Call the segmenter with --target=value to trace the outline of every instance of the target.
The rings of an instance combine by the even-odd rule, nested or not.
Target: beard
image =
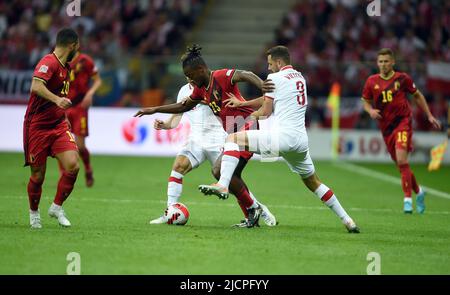
[[[67,58],[67,62],[71,62],[75,55],[77,51],[78,50],[73,50],[68,54]]]

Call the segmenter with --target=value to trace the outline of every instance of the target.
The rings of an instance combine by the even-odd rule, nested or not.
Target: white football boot
[[[150,224],[166,224],[168,220],[166,216],[164,215],[160,217],[152,220],[148,223]]]
[[[49,216],[57,219],[60,225],[64,227],[70,227],[71,225],[70,221],[68,220],[62,207],[62,206],[57,205],[54,203],[53,202],[48,211]]]
[[[30,225],[32,229],[38,229],[42,228],[40,216],[40,214],[39,210],[35,211],[30,210],[29,212],[30,216]]]
[[[261,216],[268,227],[269,226],[276,226],[278,223],[275,216],[271,213],[267,206],[259,202],[258,203],[262,210]]]

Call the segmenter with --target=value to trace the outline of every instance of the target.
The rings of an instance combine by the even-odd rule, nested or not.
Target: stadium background
[[[390,162],[374,122],[363,112],[360,97],[365,77],[377,72],[375,60],[377,49],[390,46],[396,53],[396,69],[409,73],[426,98],[433,113],[442,123],[447,122],[447,113],[450,97],[450,2],[443,0],[380,1],[381,16],[368,16],[367,7],[372,1],[340,0],[280,0],[276,1],[258,0],[146,0],[126,1],[115,0],[81,1],[80,16],[67,16],[67,4],[75,1],[41,0],[12,0],[0,2],[0,155],[2,168],[2,224],[17,222],[24,225],[25,200],[24,191],[28,171],[21,170],[21,132],[23,115],[28,98],[33,67],[41,57],[52,50],[56,33],[61,27],[70,26],[80,32],[81,50],[94,58],[104,82],[95,98],[90,123],[92,131],[87,143],[94,153],[94,168],[99,179],[98,191],[88,191],[80,185],[74,193],[81,195],[81,205],[72,204],[72,217],[83,220],[82,208],[88,210],[87,198],[105,200],[111,195],[117,198],[116,207],[124,195],[141,198],[132,209],[146,218],[160,213],[165,197],[166,176],[171,166],[171,158],[136,158],[102,156],[108,154],[174,156],[189,129],[185,122],[175,131],[156,133],[151,129],[153,117],[138,122],[131,118],[136,108],[173,102],[179,87],[185,83],[180,64],[180,56],[188,44],[197,43],[203,47],[203,55],[210,68],[235,68],[252,70],[263,79],[268,75],[265,51],[273,45],[280,44],[290,47],[294,66],[306,76],[309,101],[307,120],[314,159],[330,160],[331,112],[326,102],[332,84],[337,81],[341,87],[341,138],[340,155],[343,160]],[[448,223],[448,172],[449,152],[444,156],[445,164],[434,176],[426,171],[430,148],[445,139],[444,131],[431,131],[425,117],[414,106],[415,152],[413,156],[417,173],[426,184],[437,189],[444,197],[435,201],[434,206],[443,210],[434,212],[434,221],[420,226],[418,221],[414,221],[419,236],[433,225],[445,234]],[[398,221],[394,194],[400,201],[400,190],[397,186],[387,190],[376,204],[361,202],[359,189],[369,196],[366,180],[358,180],[360,185],[352,188],[353,196],[346,200],[362,208],[373,207],[388,215],[382,224],[399,224],[390,234],[400,234],[409,227],[409,221]],[[398,262],[388,270],[392,273],[448,273],[448,240],[435,233],[438,244],[423,246],[443,255],[429,258],[437,264],[407,269],[408,260]],[[273,269],[263,268],[255,273],[360,273],[359,267],[349,264],[348,269],[328,268],[306,262],[295,267],[281,268],[281,263]],[[137,255],[128,266],[110,272],[106,263],[98,268],[90,267],[87,273],[158,273],[158,268],[139,268]],[[344,190],[351,184],[335,175],[335,164],[326,161],[317,163],[324,176],[334,180],[337,190]],[[24,267],[19,261],[17,267],[0,267],[0,273],[59,273],[59,268]],[[152,208],[146,211],[140,206],[149,197],[137,187],[150,182],[140,174],[147,174],[151,177]],[[192,174],[192,185],[184,193],[191,195],[197,194],[194,186],[210,173],[204,167]],[[399,178],[393,165],[367,163],[365,167]],[[307,200],[301,221],[306,225],[306,235],[315,240],[314,222],[308,220]],[[1,240],[2,249],[14,249],[10,240],[20,233],[9,227],[8,232]],[[125,177],[138,173],[129,181],[110,175],[111,163],[118,163]],[[266,167],[256,162],[249,180],[257,187],[259,174]],[[194,216],[199,217],[205,209],[197,196],[190,207]],[[259,96],[258,91],[243,84],[240,88],[247,99]],[[285,220],[296,214],[282,211],[295,201],[294,197],[274,210],[286,215]],[[212,273],[237,272],[233,264],[228,268],[211,268]],[[261,184],[259,190],[276,195],[280,192]],[[56,181],[56,167],[52,173],[49,167],[47,182]],[[372,173],[348,165],[348,170],[360,171],[363,178]],[[164,236],[163,242],[174,242],[158,228],[155,234]],[[20,261],[26,256],[20,251],[11,257]],[[199,263],[192,273],[206,273]],[[299,184],[292,179],[291,183],[287,182],[287,189]],[[213,224],[216,214],[204,218]],[[163,265],[161,273],[174,273]],[[108,182],[101,184],[102,170]],[[327,217],[319,221],[320,227],[326,224]],[[278,200],[269,199],[268,205],[276,204]],[[240,218],[235,209],[232,217]],[[376,211],[365,216],[374,218]],[[289,174],[283,166],[280,173]],[[409,251],[421,253],[421,248]],[[253,273],[240,269],[238,273]],[[21,197],[20,202],[14,199],[16,195]],[[178,229],[170,231],[182,235]],[[234,234],[239,241],[242,234]],[[47,195],[53,190],[46,187]],[[365,230],[371,229],[366,221]],[[314,199],[310,206],[317,206]],[[345,248],[351,241],[344,241]]]

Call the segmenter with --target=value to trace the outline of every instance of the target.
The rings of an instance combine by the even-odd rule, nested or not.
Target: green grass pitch
[[[243,176],[254,194],[270,208],[280,222],[279,226],[270,229],[262,223],[261,228],[241,229],[229,227],[243,217],[233,196],[224,201],[213,197],[206,197],[197,191],[197,184],[213,182],[209,164],[205,164],[185,177],[181,201],[188,206],[191,216],[187,226],[149,225],[148,221],[159,216],[165,207],[167,181],[173,158],[163,158],[92,156],[96,182],[93,188],[85,188],[83,169],[74,190],[64,207],[72,224],[72,228],[61,228],[46,213],[55,193],[58,171],[55,160],[49,158],[46,180],[40,205],[43,229],[32,231],[29,227],[26,187],[30,169],[22,167],[23,154],[0,153],[0,274],[65,274],[68,262],[66,258],[69,251],[81,254],[81,274],[366,274],[369,251],[381,254],[381,274],[450,274],[450,199],[427,194],[427,213],[407,215],[402,213],[402,192],[400,186],[347,169],[343,169],[339,163],[315,162],[319,178],[334,190],[343,205],[362,229],[361,235],[348,234],[336,216],[318,200],[282,162],[270,163],[250,162]],[[411,165],[419,182],[440,192],[450,193],[450,169],[446,165],[437,172],[427,173],[425,165]],[[398,173],[393,164],[356,164],[398,178]]]

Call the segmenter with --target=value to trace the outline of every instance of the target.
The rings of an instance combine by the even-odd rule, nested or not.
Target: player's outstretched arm
[[[186,112],[190,110],[196,105],[200,102],[190,99],[187,100],[182,102],[166,105],[154,107],[144,108],[138,111],[134,116],[135,117],[141,117],[145,115],[151,115],[155,113],[165,113],[178,114]]]
[[[32,79],[31,90],[31,92],[37,94],[38,96],[48,100],[54,103],[59,107],[65,109],[69,108],[72,104],[70,100],[69,99],[64,97],[60,97],[54,94],[50,91],[48,89],[42,80],[36,79]]]
[[[441,129],[441,125],[439,121],[433,116],[428,106],[425,98],[422,93],[418,90],[413,94],[413,95],[415,103],[417,104],[426,115],[429,122],[435,129]]]

